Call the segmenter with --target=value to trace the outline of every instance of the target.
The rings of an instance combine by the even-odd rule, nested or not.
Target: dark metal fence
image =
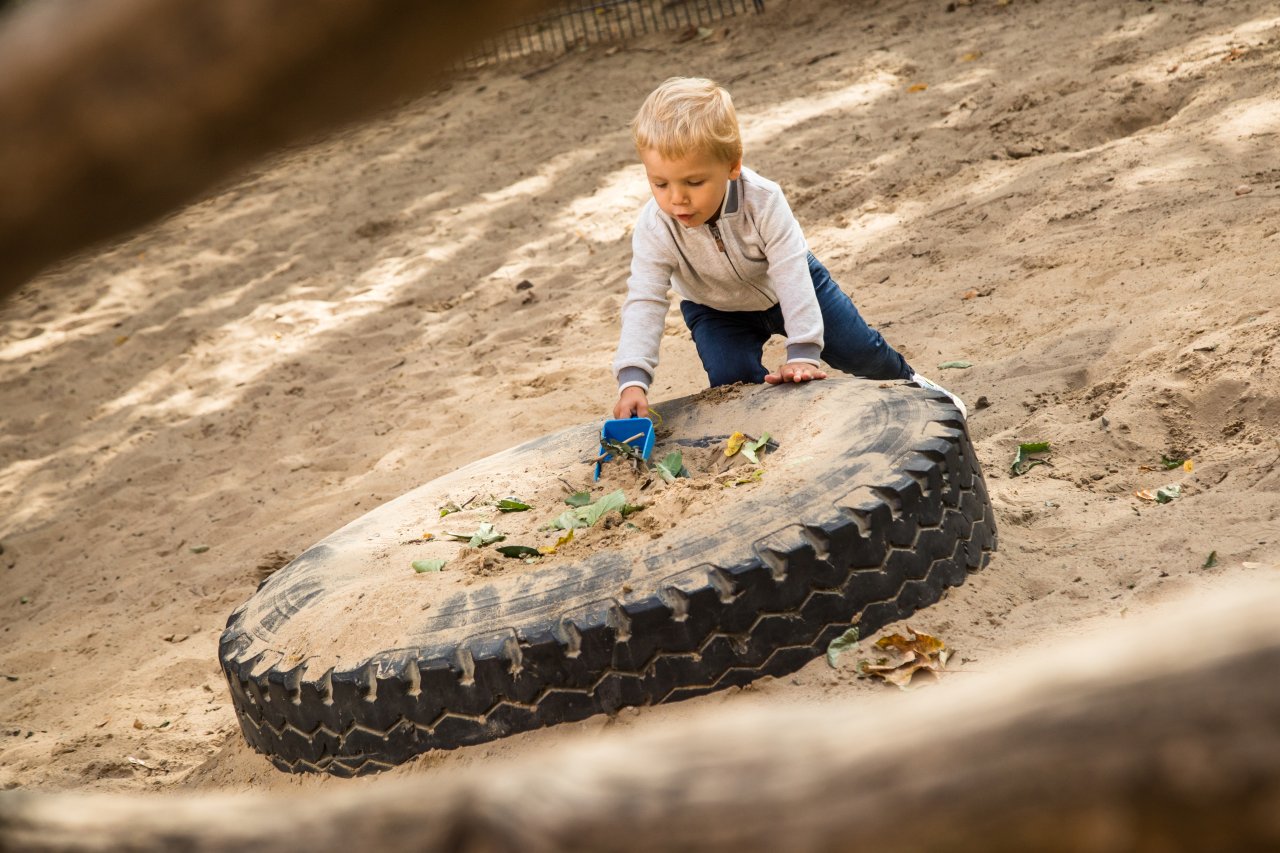
[[[597,0],[590,2],[576,1],[565,4],[558,10],[512,28],[488,41],[466,62],[468,66],[483,65],[538,53],[562,54],[588,44],[623,40],[656,31],[685,30],[696,36],[698,28],[721,18],[751,11],[763,12],[765,0]]]

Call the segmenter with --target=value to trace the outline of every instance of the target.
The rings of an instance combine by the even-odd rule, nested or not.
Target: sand
[[[956,649],[950,683],[1000,677],[1003,661],[1032,656],[1071,635],[1104,632],[1133,613],[1280,573],[1280,376],[1278,372],[1280,241],[1276,219],[1280,18],[1269,2],[839,2],[771,0],[766,15],[725,20],[708,38],[678,44],[674,32],[586,50],[549,67],[540,59],[469,73],[378,121],[284,153],[162,222],[49,270],[0,308],[0,789],[275,788],[353,783],[282,775],[242,744],[215,651],[223,621],[271,569],[365,512],[435,478],[536,435],[605,418],[616,396],[609,367],[629,260],[629,232],[646,190],[624,127],[645,93],[668,74],[707,74],[730,85],[743,118],[749,166],[782,184],[816,251],[866,315],[921,371],[964,396],[1001,527],[1001,549],[990,567],[910,622]],[[691,708],[883,691],[818,659],[795,675],[681,704],[636,710],[421,759],[393,772],[416,773],[587,739],[610,727],[677,720]],[[706,384],[687,332],[672,311],[653,400],[692,394]],[[1052,462],[1015,479],[1008,468],[1020,441],[1052,441]],[[1179,483],[1182,497],[1157,505],[1134,491]],[[1163,470],[1161,456],[1193,459],[1193,470]]]

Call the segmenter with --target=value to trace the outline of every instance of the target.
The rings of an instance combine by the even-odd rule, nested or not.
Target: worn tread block
[[[909,615],[900,608],[896,599],[871,603],[863,608],[856,623],[859,628],[859,636],[864,638],[869,636],[891,622],[897,621]]]
[[[579,657],[571,657],[559,639],[548,630],[529,635],[528,642],[521,645],[523,671],[520,695],[509,697],[526,703],[531,702],[547,687],[559,687],[583,689],[589,688],[598,678]]]
[[[492,739],[539,727],[542,725],[534,708],[518,706],[507,703],[500,703],[486,716],[482,726],[486,741]]]
[[[800,613],[806,623],[818,626],[834,622],[847,622],[857,613],[857,608],[849,598],[838,591],[814,591],[800,609]]]
[[[873,569],[862,569],[851,572],[850,577],[843,590],[843,594],[849,601],[855,613],[871,603],[888,599],[896,595],[902,583],[902,577],[886,569],[877,567]]]
[[[355,728],[345,733],[342,743],[342,753],[359,755],[364,754],[380,755],[393,754],[412,754],[417,751],[419,739],[419,731],[410,723],[402,721],[393,725],[386,731],[381,733]]]
[[[484,742],[488,740],[483,727],[483,720],[476,720],[469,717],[455,716],[446,713],[434,726],[432,732],[433,747],[450,749]]]
[[[588,694],[558,690],[550,690],[536,703],[536,717],[544,725],[562,722],[579,721],[593,715],[601,710],[595,698]]]
[[[595,693],[598,704],[604,712],[611,713],[623,707],[650,704],[651,699],[645,688],[645,680],[643,676],[614,672],[610,672],[598,683]]]
[[[775,676],[790,674],[803,667],[816,656],[813,649],[806,647],[790,647],[777,650],[761,668],[759,673]]]
[[[748,651],[741,659],[751,662],[759,661],[762,663],[779,647],[790,645],[807,640],[814,633],[814,629],[805,623],[797,610],[781,614],[770,614],[762,617],[751,632],[747,647]]]
[[[747,630],[755,621],[762,610],[771,608],[776,587],[770,569],[756,558],[725,569],[725,575],[733,585],[734,595],[733,600],[723,605],[718,617],[718,629],[724,633],[740,633]]]

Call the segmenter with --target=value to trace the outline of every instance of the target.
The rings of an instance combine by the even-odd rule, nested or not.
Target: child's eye
[[[689,186],[694,187],[700,186],[705,182],[702,180],[693,180],[687,182]]]
[[[661,182],[654,182],[655,183],[653,185],[657,188],[661,189],[666,188],[666,184]]]

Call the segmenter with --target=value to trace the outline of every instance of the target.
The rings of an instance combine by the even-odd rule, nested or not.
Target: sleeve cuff
[[[652,380],[650,374],[642,368],[636,367],[625,367],[620,370],[617,375],[619,386],[619,392],[628,387],[639,387],[647,392]]]
[[[816,366],[820,366],[820,362],[819,357],[821,353],[821,348],[818,344],[804,343],[787,345],[787,362],[806,362],[814,364]]]

